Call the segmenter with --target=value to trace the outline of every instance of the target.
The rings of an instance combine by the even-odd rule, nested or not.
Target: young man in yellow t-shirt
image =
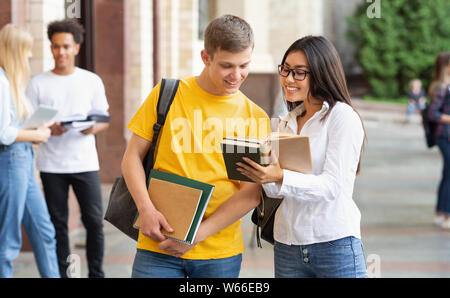
[[[227,136],[240,136],[263,137],[270,132],[270,122],[266,113],[238,90],[248,75],[254,43],[252,28],[243,20],[235,16],[225,15],[211,22],[205,31],[205,49],[200,53],[205,66],[200,76],[182,79],[160,135],[154,168],[214,185],[215,188],[198,231],[194,244],[190,245],[165,238],[161,233],[161,227],[171,232],[171,228],[164,217],[153,205],[147,191],[142,162],[150,146],[153,134],[152,128],[157,118],[157,103],[160,84],[155,87],[145,102],[127,126],[133,133],[122,162],[122,169],[125,180],[137,206],[141,220],[141,226],[133,269],[132,277],[239,277],[244,245],[240,226],[242,217],[258,205],[261,191],[259,184],[244,182],[232,181],[228,179],[220,147],[221,139]]]

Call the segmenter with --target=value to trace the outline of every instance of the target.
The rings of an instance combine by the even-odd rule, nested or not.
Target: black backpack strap
[[[162,79],[160,91],[158,100],[157,109],[157,121],[153,127],[153,136],[150,148],[143,162],[146,175],[147,179],[148,178],[150,171],[153,167],[154,161],[154,155],[159,134],[164,124],[171,105],[178,89],[179,84],[179,80],[173,79]]]
[[[155,124],[157,131],[164,125],[167,114],[173,101],[177,91],[178,90],[179,80],[171,79],[163,79],[161,83],[161,87],[159,97],[157,108],[158,118]],[[154,129],[155,132],[155,126]]]

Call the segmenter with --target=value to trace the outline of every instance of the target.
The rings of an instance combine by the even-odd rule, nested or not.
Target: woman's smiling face
[[[291,102],[304,101],[307,99],[310,83],[310,75],[308,74],[305,75],[305,79],[301,81],[297,79],[304,76],[298,75],[305,71],[308,72],[310,71],[309,64],[306,56],[303,51],[296,51],[291,53],[287,56],[283,66],[291,70],[295,68],[295,72],[300,73],[296,75],[296,80],[293,76],[294,71],[291,71],[287,77],[280,76],[281,84],[284,90],[287,101]]]

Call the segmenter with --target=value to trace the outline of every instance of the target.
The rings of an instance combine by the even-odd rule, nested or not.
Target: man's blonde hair
[[[234,53],[240,52],[249,48],[254,48],[254,34],[249,24],[244,20],[236,16],[230,15],[224,15],[212,21],[206,28],[204,42],[205,49],[212,60],[217,50],[222,50]]]
[[[30,73],[30,68],[28,60],[28,55],[32,49],[33,42],[33,38],[28,32],[13,24],[6,24],[0,31],[0,65],[5,71],[10,85],[11,93],[15,107],[16,115],[19,119],[23,119],[31,113],[31,105],[26,95],[26,88]]]

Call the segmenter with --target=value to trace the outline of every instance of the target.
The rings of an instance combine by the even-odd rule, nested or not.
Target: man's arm
[[[110,124],[108,123],[95,123],[95,124],[87,129],[86,129],[80,132],[86,135],[90,134],[94,134],[95,135],[103,131],[108,129]]]
[[[260,203],[261,189],[261,185],[256,183],[241,182],[240,190],[233,195],[225,202],[210,216],[202,222],[199,228],[195,242],[198,243],[204,240],[210,236],[224,229],[240,219],[256,207]]]
[[[145,235],[157,241],[161,241],[167,238],[160,232],[162,227],[169,232],[173,231],[162,214],[155,208],[151,201],[147,190],[145,172],[142,164],[152,142],[142,138],[135,134],[133,134],[129,142],[121,164],[122,172],[128,188],[133,198],[138,210],[141,224],[141,232]]]

